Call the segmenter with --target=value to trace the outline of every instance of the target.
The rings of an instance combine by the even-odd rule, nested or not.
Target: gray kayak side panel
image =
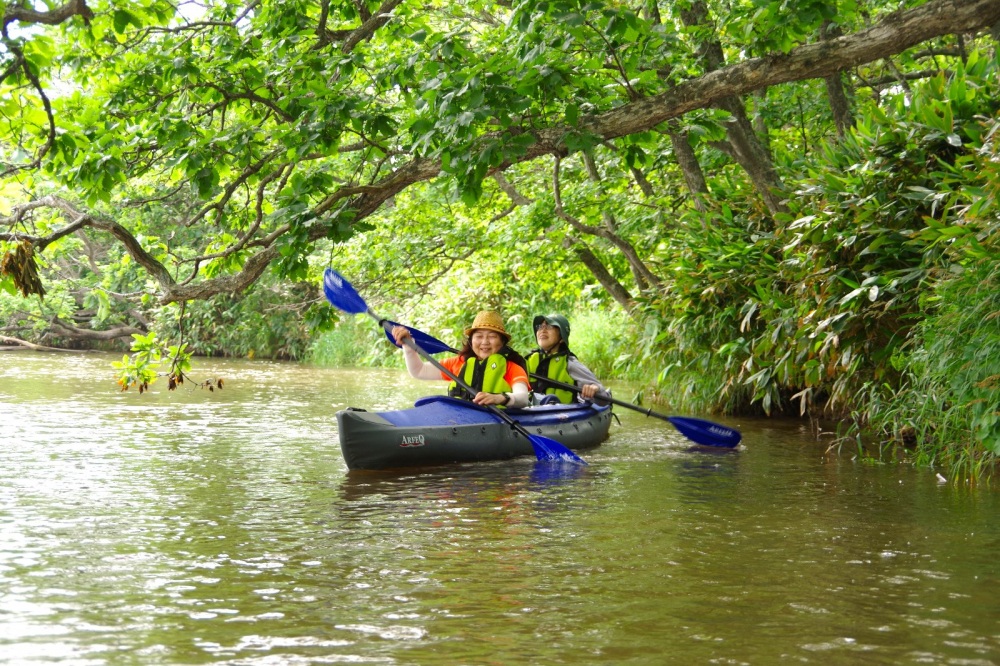
[[[374,469],[507,459],[519,456],[534,456],[534,450],[529,440],[502,422],[432,426],[397,427],[377,413],[349,409],[337,412],[340,446],[349,469]],[[530,433],[551,438],[575,451],[595,447],[608,438],[611,418],[611,409],[588,410],[586,417],[556,424],[542,425],[532,424],[527,428]]]

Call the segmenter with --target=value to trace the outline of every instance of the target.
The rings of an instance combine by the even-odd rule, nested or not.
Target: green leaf
[[[127,10],[118,8],[114,11],[113,18],[113,26],[116,33],[120,34],[124,34],[129,25],[134,25],[137,27],[141,27],[142,25],[141,21],[135,16]]]

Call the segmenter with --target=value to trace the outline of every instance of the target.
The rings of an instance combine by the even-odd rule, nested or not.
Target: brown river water
[[[532,459],[375,473],[348,472],[338,449],[335,412],[349,405],[371,409],[402,408],[421,395],[443,392],[444,383],[413,381],[400,370],[318,369],[270,362],[196,360],[194,379],[225,378],[224,390],[167,389],[162,380],[147,394],[116,391],[109,355],[0,352],[0,664],[7,665],[370,664],[1000,664],[1000,491],[941,484],[934,470],[863,462],[849,453],[830,454],[803,423],[716,419],[743,431],[744,441],[735,452],[693,447],[668,423],[620,408],[609,441],[584,455],[590,466],[557,476],[541,474]]]

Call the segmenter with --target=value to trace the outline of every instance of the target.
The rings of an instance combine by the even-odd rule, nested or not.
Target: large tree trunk
[[[767,95],[767,87],[753,92],[755,109],[758,111],[753,114],[752,125],[756,135],[769,154],[771,153],[771,145],[769,132],[763,114],[758,110],[764,105]]]
[[[78,352],[82,350],[78,350],[55,348],[36,344],[28,341],[13,337],[0,335],[0,343],[13,346],[0,347],[0,351],[6,351],[26,349],[30,350],[45,351],[74,352]]]
[[[642,291],[653,285],[659,284],[660,280],[645,264],[632,244],[618,234],[617,223],[612,213],[606,209],[602,209],[603,231],[598,234],[609,241],[618,248],[627,259],[638,288]],[[589,179],[593,182],[601,184],[602,178],[591,153],[585,152],[583,156]]]
[[[675,159],[680,167],[686,184],[691,194],[693,205],[698,212],[706,212],[705,198],[709,192],[705,176],[690,141],[687,133],[677,130],[674,123],[670,123],[668,135],[672,146]]]
[[[625,309],[629,310],[634,304],[631,294],[627,290],[607,269],[603,263],[582,240],[570,234],[566,234],[563,241],[563,247],[572,251],[577,257],[588,269],[606,291]],[[511,200],[513,207],[529,205],[533,202],[519,192],[515,186],[507,180],[502,173],[498,173],[493,176],[499,186]]]
[[[583,241],[567,233],[563,243],[564,247],[573,251],[584,265],[588,268],[602,286],[626,311],[630,311],[634,304],[632,297],[625,287],[609,272],[602,262]]]
[[[825,78],[826,89],[838,136],[843,139],[853,126],[854,122],[849,99],[845,89],[843,75],[840,71]]]
[[[745,104],[740,97],[733,95],[718,100],[716,106],[729,112],[732,118],[727,125],[727,139],[732,149],[728,152],[747,173],[771,214],[788,211],[783,202],[785,187],[779,176],[770,153],[757,136],[746,112]],[[706,40],[699,47],[698,51],[703,60],[706,72],[713,72],[725,68],[724,55],[719,41]],[[701,0],[696,0],[685,10],[680,11],[681,20],[687,27],[705,27],[708,23],[708,8]]]
[[[824,78],[829,102],[838,136],[843,139],[854,124],[850,101],[845,89],[843,71],[838,71]],[[827,24],[822,28],[823,40],[829,40],[841,36],[842,32],[839,27]]]
[[[108,341],[120,339],[127,339],[133,335],[147,333],[143,329],[133,326],[120,326],[105,330],[98,330],[82,328],[61,320],[57,317],[53,317],[50,321],[51,331],[54,335],[76,341]]]

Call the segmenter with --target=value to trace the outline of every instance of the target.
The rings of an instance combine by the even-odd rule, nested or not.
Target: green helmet
[[[568,340],[570,333],[570,326],[566,317],[558,314],[551,314],[536,316],[533,321],[533,331],[537,332],[542,323],[545,322],[559,330],[563,344],[568,346]]]

